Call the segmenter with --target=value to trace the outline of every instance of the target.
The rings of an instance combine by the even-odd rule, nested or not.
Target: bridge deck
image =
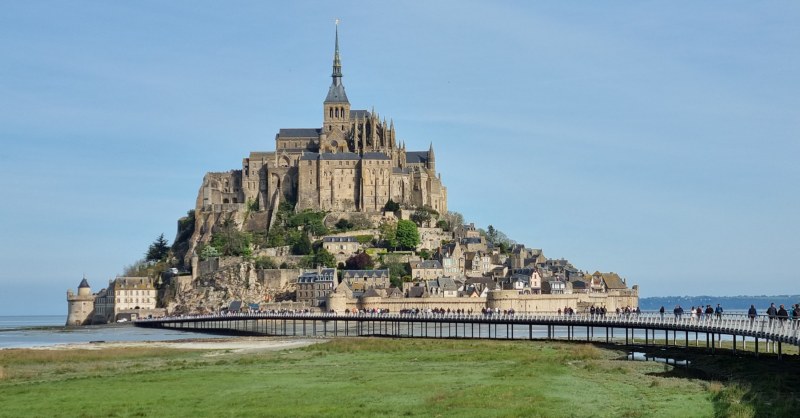
[[[614,330],[624,330],[626,346],[632,340],[637,330],[645,333],[645,342],[656,341],[656,331],[664,331],[664,344],[669,344],[671,332],[673,344],[677,343],[676,333],[683,333],[688,346],[689,333],[704,334],[712,352],[715,347],[714,336],[731,336],[736,350],[737,336],[743,343],[748,337],[754,340],[757,353],[759,340],[777,343],[778,355],[782,354],[782,344],[797,346],[800,351],[800,321],[783,320],[760,317],[752,319],[744,315],[711,316],[700,318],[656,314],[608,315],[553,315],[531,314],[498,315],[436,314],[427,313],[411,314],[368,313],[350,314],[316,313],[239,313],[237,314],[185,316],[136,320],[135,326],[161,328],[201,332],[225,332],[256,335],[357,336],[371,335],[430,337],[429,328],[433,330],[433,338],[513,338],[526,330],[527,338],[534,339],[534,327],[546,328],[546,339],[561,338],[575,339],[575,328],[586,328],[587,340],[599,329],[605,329],[606,342],[614,342]]]

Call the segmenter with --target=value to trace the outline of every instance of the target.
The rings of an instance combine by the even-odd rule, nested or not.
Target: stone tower
[[[339,49],[338,34],[338,23],[337,21],[335,41],[335,48],[333,61],[332,82],[325,100],[323,104],[323,127],[320,136],[320,150],[323,152],[329,152],[333,153],[349,151],[347,134],[350,128],[350,104],[346,94],[344,86],[342,83],[342,69]]]
[[[78,287],[77,294],[73,293],[71,289],[67,289],[68,314],[66,326],[77,326],[90,324],[94,309],[94,305],[95,295],[93,295],[90,286],[84,276]]]

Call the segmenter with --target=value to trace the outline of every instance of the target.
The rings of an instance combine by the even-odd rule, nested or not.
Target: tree
[[[301,234],[298,240],[292,246],[292,250],[293,254],[298,255],[304,255],[312,253],[312,245],[310,240],[306,234]]]
[[[384,211],[387,212],[396,212],[400,210],[400,206],[399,203],[395,202],[390,198],[387,202],[384,207]]]
[[[398,244],[396,235],[397,231],[396,224],[389,222],[383,222],[380,227],[380,238],[384,248],[396,248]]]
[[[437,222],[436,227],[441,229],[446,232],[448,232],[451,230],[447,221],[443,219],[441,219]]]
[[[349,220],[345,218],[341,218],[336,222],[335,227],[339,230],[343,231],[347,231],[353,228],[353,223],[349,221]]]
[[[417,225],[413,222],[405,220],[400,220],[397,222],[396,235],[397,244],[400,248],[405,249],[412,250],[416,248],[420,241]]]
[[[424,260],[427,260],[431,258],[431,254],[429,250],[425,249],[421,249],[418,254],[419,254],[420,258]]]
[[[260,269],[276,269],[277,265],[273,259],[267,256],[261,256],[256,258],[254,262],[255,268]]]
[[[410,218],[414,223],[421,227],[425,224],[431,220],[431,213],[423,208],[419,208],[413,212]]]
[[[444,216],[444,220],[447,221],[451,231],[457,231],[463,227],[464,221],[463,215],[458,212],[452,211],[448,211]]]
[[[210,245],[214,247],[219,251],[220,255],[227,256],[238,256],[249,257],[252,252],[250,246],[251,242],[251,238],[249,234],[245,232],[239,231],[234,222],[226,219],[222,224],[220,229],[212,234]]]
[[[496,241],[497,237],[497,232],[493,226],[494,225],[489,225],[487,231],[487,235],[486,233],[488,243],[492,245],[494,245]]]
[[[147,261],[159,261],[164,260],[167,256],[170,248],[166,239],[165,240],[163,232],[149,247],[145,259]]]
[[[334,256],[329,252],[323,248],[319,248],[313,256],[313,266],[321,266],[331,268],[336,267],[336,260]]]
[[[366,270],[374,268],[374,263],[371,257],[365,252],[361,252],[352,256],[346,260],[345,264],[345,268],[349,270]]]

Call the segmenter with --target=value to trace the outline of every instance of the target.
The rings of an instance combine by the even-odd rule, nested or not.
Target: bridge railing
[[[141,323],[189,320],[223,320],[272,318],[334,320],[379,319],[442,320],[494,322],[496,321],[525,323],[534,322],[569,325],[578,323],[582,326],[603,326],[639,328],[660,328],[672,330],[705,332],[748,335],[757,335],[772,338],[800,338],[800,320],[785,320],[759,315],[753,318],[743,314],[704,315],[699,317],[687,315],[671,315],[648,312],[642,313],[594,315],[581,313],[569,314],[547,313],[504,313],[500,312],[488,313],[456,313],[412,312],[406,313],[360,312],[343,314],[322,312],[318,313],[304,312],[242,312],[236,313],[193,315],[139,319]]]

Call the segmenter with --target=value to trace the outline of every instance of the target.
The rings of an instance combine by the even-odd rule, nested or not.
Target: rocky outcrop
[[[216,312],[229,306],[232,301],[239,300],[247,304],[270,302],[293,299],[296,288],[296,278],[300,275],[300,270],[290,269],[256,269],[251,262],[241,262],[233,263],[229,260],[225,260],[217,269],[203,274],[181,289],[176,289],[174,297],[167,305],[168,313],[173,314],[187,314]]]

